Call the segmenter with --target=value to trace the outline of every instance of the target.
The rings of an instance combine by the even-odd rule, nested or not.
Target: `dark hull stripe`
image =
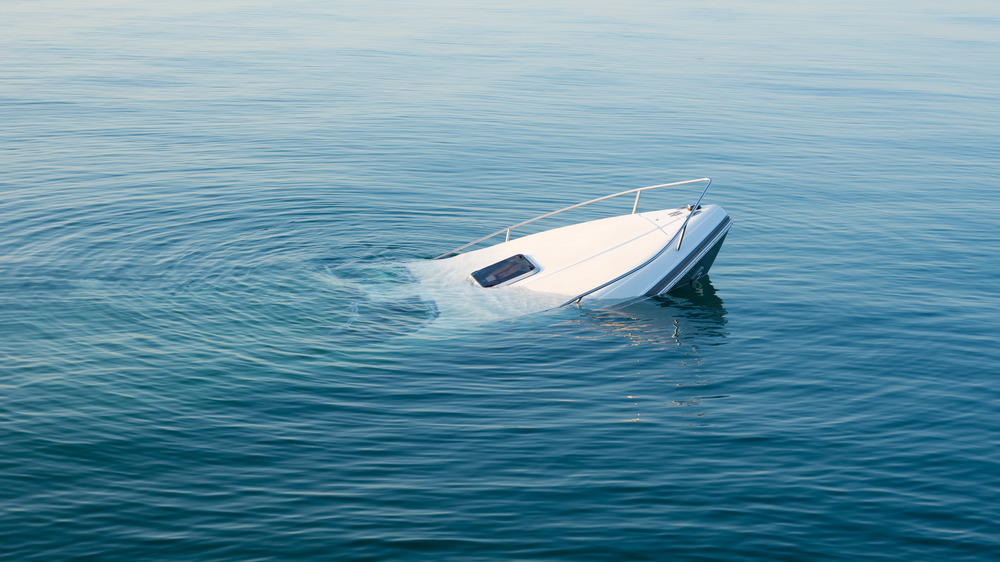
[[[672,288],[689,269],[706,255],[712,249],[721,244],[727,232],[733,221],[727,216],[725,220],[718,225],[709,236],[705,238],[699,246],[657,283],[645,293],[645,296],[656,296]]]

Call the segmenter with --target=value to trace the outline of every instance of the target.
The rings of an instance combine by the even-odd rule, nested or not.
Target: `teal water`
[[[0,10],[0,560],[498,560],[995,560],[1000,550],[1000,353],[1000,247],[1000,6],[987,2],[844,2],[829,6],[721,1],[578,3],[260,2],[95,3],[10,1]],[[722,205],[736,222],[708,278],[683,291],[616,310],[585,307],[525,315],[422,294],[405,267],[503,226],[575,202],[630,188],[706,176],[715,180],[707,202]],[[669,207],[689,202],[690,191],[663,195]]]

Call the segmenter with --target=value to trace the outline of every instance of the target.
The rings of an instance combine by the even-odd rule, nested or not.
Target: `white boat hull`
[[[456,277],[476,284],[469,274],[513,256],[522,255],[536,265],[531,274],[496,287],[482,287],[483,291],[503,291],[509,287],[565,297],[567,304],[585,299],[622,301],[658,295],[695,280],[708,272],[732,222],[721,206],[705,205],[696,210],[684,226],[690,210],[686,208],[670,209],[618,216],[562,227],[515,239],[441,260]]]

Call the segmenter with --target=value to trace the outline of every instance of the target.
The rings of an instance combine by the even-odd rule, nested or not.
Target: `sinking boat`
[[[433,258],[447,263],[447,270],[481,290],[502,292],[516,289],[560,296],[561,306],[593,300],[608,301],[632,301],[663,294],[693,282],[709,271],[733,222],[721,206],[700,204],[712,183],[709,177],[628,190],[569,206],[504,228]],[[631,213],[574,224],[513,238],[515,230],[540,220],[595,203],[629,195],[635,196]],[[650,190],[698,183],[707,184],[696,202],[685,206],[644,212],[638,210],[641,195]],[[504,234],[504,241],[481,249],[470,249]]]

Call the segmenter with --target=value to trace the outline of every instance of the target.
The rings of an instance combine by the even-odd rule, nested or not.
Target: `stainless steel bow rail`
[[[505,233],[505,241],[509,241],[511,232],[515,229],[539,220],[550,217],[574,209],[602,201],[634,193],[635,199],[632,210],[632,215],[637,212],[640,196],[644,191],[661,188],[704,182],[708,183],[695,204],[687,206],[688,214],[679,231],[676,250],[680,250],[681,244],[686,227],[695,210],[699,208],[702,200],[712,183],[711,178],[701,178],[692,180],[649,186],[628,190],[594,199],[573,205],[535,217],[499,230],[476,240],[463,245],[431,259],[437,260],[457,254],[463,250],[501,234]]]

